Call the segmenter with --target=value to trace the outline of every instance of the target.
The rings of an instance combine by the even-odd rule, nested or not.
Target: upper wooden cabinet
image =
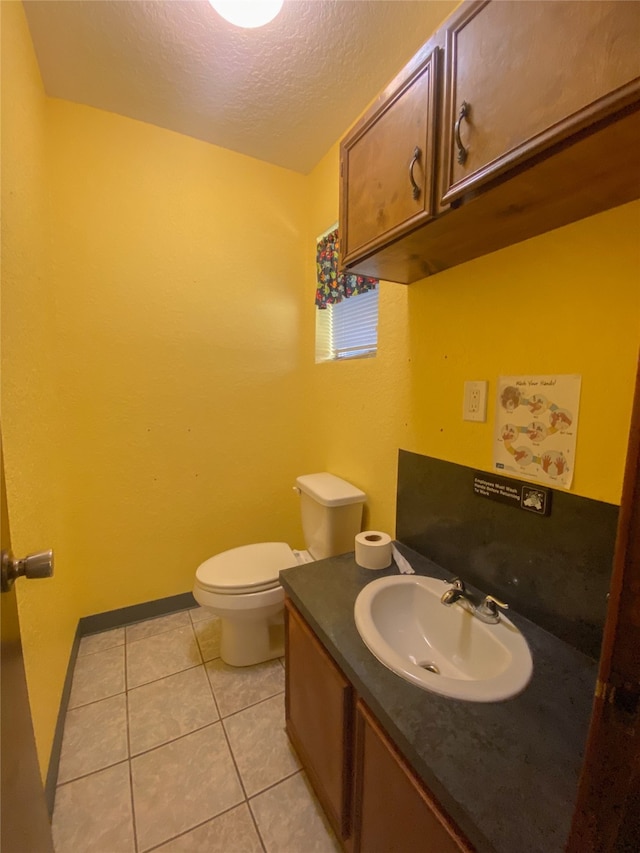
[[[402,71],[341,144],[341,221],[342,265],[352,272],[407,283],[640,197],[640,2],[564,2],[519,2],[515,0],[475,0],[462,5]]]
[[[410,73],[357,130],[343,141],[341,148],[341,171],[343,192],[340,217],[342,258],[345,264],[362,253],[371,251],[381,244],[432,218],[434,214],[434,200],[436,112],[435,107],[437,73],[436,52],[430,52],[419,60]]]
[[[446,90],[444,104],[444,140],[445,162],[442,202],[447,204],[480,187],[559,142],[638,100],[640,93],[640,5],[636,2],[563,2],[484,2],[470,4],[446,29]]]

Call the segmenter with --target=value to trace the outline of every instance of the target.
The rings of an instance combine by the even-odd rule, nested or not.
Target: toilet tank
[[[302,523],[306,546],[312,557],[317,560],[354,550],[354,538],[361,529],[363,508],[366,497],[364,492],[342,479],[329,473],[318,473],[297,477],[296,484],[300,494]]]

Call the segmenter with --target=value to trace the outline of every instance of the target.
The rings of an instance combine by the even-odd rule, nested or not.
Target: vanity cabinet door
[[[310,781],[338,837],[344,840],[350,835],[353,719],[353,689],[293,605],[287,600],[285,604],[286,650],[286,727],[288,735],[304,766]]]
[[[446,28],[446,88],[444,106],[444,174],[442,202],[446,204],[474,193],[481,187],[539,155],[634,103],[640,99],[640,3],[593,0],[587,4],[563,1],[522,3],[514,0],[484,0],[466,5]],[[599,172],[596,160],[593,169],[594,177]]]
[[[471,853],[473,849],[445,816],[399,755],[390,741],[360,699],[356,708],[356,768],[355,853],[406,853],[413,850],[422,853]]]
[[[342,141],[340,162],[341,182],[341,203],[340,218],[342,263],[346,267],[406,232],[432,219],[434,215],[434,199],[437,50],[424,56],[420,53],[399,81],[394,81],[376,109]]]

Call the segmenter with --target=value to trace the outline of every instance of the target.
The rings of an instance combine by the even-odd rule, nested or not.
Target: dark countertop
[[[512,611],[508,615],[526,637],[533,657],[533,677],[521,695],[502,702],[482,703],[448,699],[413,686],[380,664],[365,646],[356,629],[353,614],[354,601],[362,588],[376,578],[399,573],[394,563],[390,569],[374,572],[358,567],[352,553],[284,570],[280,575],[283,588],[421,779],[481,853],[553,853],[564,849],[570,825],[597,674],[596,662]],[[452,575],[427,559],[396,542],[417,573],[447,579]]]

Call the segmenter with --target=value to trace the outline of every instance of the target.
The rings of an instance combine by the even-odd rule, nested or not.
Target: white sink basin
[[[357,597],[354,612],[356,627],[364,643],[379,661],[401,677],[423,689],[453,698],[479,702],[500,701],[511,697],[522,691],[529,681],[532,673],[532,658],[526,641],[518,629],[501,614],[498,624],[485,624],[458,604],[444,606],[440,600],[447,587],[442,580],[418,575],[400,575],[377,579],[368,584]]]

